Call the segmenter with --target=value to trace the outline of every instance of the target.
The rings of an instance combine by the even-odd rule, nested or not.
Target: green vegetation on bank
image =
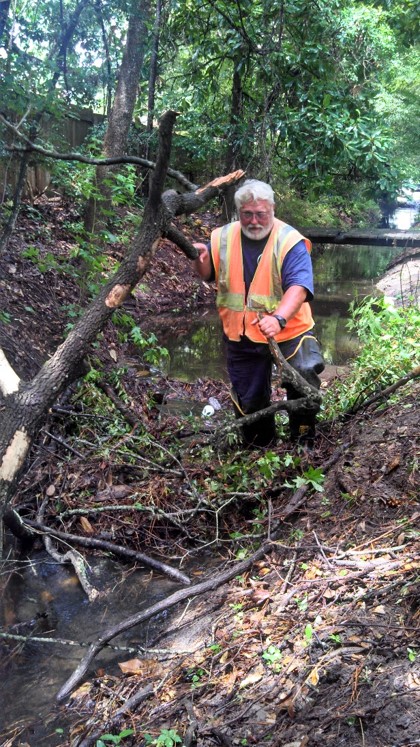
[[[324,419],[330,419],[354,409],[375,394],[396,382],[420,363],[420,310],[416,299],[406,307],[396,308],[392,302],[386,298],[368,297],[358,304],[353,302],[351,306],[351,317],[348,323],[349,330],[356,334],[361,344],[360,352],[350,365],[350,371],[345,380],[332,385],[327,391],[323,401]]]

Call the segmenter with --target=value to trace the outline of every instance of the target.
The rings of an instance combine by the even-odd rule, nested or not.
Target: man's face
[[[274,219],[274,207],[268,200],[253,200],[244,204],[240,209],[239,214],[241,226],[243,233],[249,238],[256,240],[264,238],[269,234],[272,228]]]

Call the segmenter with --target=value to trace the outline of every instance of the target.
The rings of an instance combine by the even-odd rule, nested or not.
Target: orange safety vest
[[[283,295],[281,280],[281,268],[285,255],[298,241],[303,240],[309,253],[312,247],[311,242],[305,238],[294,228],[275,218],[273,227],[262,254],[245,300],[245,290],[241,238],[241,226],[239,221],[223,226],[213,231],[211,237],[211,250],[217,282],[217,296],[216,301],[224,332],[229,340],[239,341],[241,336],[245,335],[253,341],[267,343],[267,339],[261,332],[258,325],[251,323],[258,317],[258,313],[274,313]],[[286,328],[275,335],[275,341],[280,342],[292,339],[310,330],[314,325],[309,303],[304,302],[294,317],[288,321]]]

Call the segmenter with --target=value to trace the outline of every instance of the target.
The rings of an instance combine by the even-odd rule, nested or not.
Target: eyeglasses
[[[267,220],[270,214],[266,211],[258,211],[254,212],[246,210],[244,211],[241,210],[240,213],[242,218],[246,220],[251,220],[254,216],[257,220],[262,221]]]

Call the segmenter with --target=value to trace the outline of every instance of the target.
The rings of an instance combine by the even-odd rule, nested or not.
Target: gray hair
[[[264,182],[254,179],[250,179],[245,181],[243,185],[235,192],[234,199],[236,207],[238,210],[245,204],[250,201],[265,200],[274,205],[275,202],[274,197],[274,193],[270,185]]]

